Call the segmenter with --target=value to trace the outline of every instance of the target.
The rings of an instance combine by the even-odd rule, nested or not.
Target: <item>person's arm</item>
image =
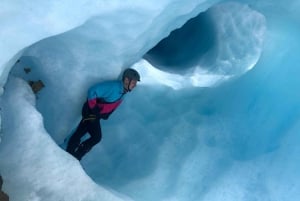
[[[97,107],[97,99],[104,99],[106,95],[107,93],[108,95],[110,88],[109,90],[109,85],[106,83],[99,83],[99,84],[92,86],[88,91],[88,104],[89,108],[93,109],[96,105]]]
[[[122,92],[122,84],[118,82],[104,82],[96,85],[95,85],[89,89],[88,94],[88,106],[90,110],[92,110],[93,115],[94,114],[96,113],[100,114],[100,118],[107,119],[114,110],[118,107],[121,102],[121,99],[123,95]]]

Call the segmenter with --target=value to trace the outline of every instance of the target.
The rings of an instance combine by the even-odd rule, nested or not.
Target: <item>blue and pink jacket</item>
[[[89,108],[99,107],[101,116],[102,115],[109,115],[121,104],[123,97],[124,93],[123,82],[119,80],[115,80],[117,81],[107,81],[100,83],[97,84],[91,87],[88,91],[88,104]]]

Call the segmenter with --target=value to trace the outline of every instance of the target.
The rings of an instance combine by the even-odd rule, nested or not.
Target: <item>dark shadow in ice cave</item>
[[[157,45],[150,50],[144,55],[144,59],[145,59],[156,68],[173,73],[183,73],[195,66],[205,55],[211,48],[215,46],[216,40],[216,36],[215,31],[214,24],[211,19],[208,12],[204,12],[186,22],[182,27],[171,32],[169,36],[160,41]]]

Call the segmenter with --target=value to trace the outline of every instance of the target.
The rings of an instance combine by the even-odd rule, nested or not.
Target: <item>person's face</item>
[[[133,88],[135,88],[137,84],[137,80],[131,80],[131,81],[126,77],[124,80],[124,88],[128,90],[129,91],[133,90]]]

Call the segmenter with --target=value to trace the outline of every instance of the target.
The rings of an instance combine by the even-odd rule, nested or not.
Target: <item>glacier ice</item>
[[[238,200],[242,201],[259,200],[296,200],[299,196],[299,135],[299,105],[298,80],[300,18],[297,9],[300,5],[298,1],[258,1],[242,0],[238,1],[196,0],[178,1],[174,0],[150,1],[88,1],[74,2],[69,0],[44,2],[34,1],[29,2],[5,0],[1,2],[0,21],[1,30],[0,85],[3,89],[0,100],[1,112],[0,173],[4,179],[4,191],[8,193],[11,200],[73,200],[77,201],[110,200],[170,200],[174,201],[213,200]],[[80,164],[58,146],[79,122],[81,105],[85,98],[87,88],[92,84],[101,80],[118,78],[121,69],[132,65],[142,73],[142,82],[107,122],[103,122],[103,139]],[[187,33],[195,26],[200,26],[205,37],[212,37],[214,42],[205,47],[193,44],[198,38]],[[42,80],[45,87],[36,94],[32,92],[27,82]],[[185,28],[197,15],[203,24],[195,23]],[[173,50],[174,44],[177,49],[173,52],[163,53],[162,49]],[[150,49],[157,51],[152,56]],[[174,61],[182,65],[174,65]]]

